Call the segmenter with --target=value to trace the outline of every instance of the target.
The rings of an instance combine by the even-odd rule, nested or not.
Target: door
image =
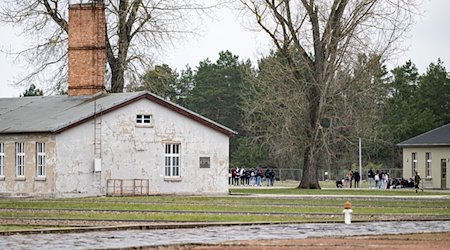
[[[447,187],[446,188],[447,178],[447,166],[446,161],[447,163],[446,159],[441,159],[441,187],[442,189],[446,189]]]

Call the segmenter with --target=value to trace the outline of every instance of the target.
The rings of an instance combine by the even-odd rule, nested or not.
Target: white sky
[[[218,20],[207,23],[204,27],[205,31],[203,35],[193,39],[186,40],[176,48],[170,50],[157,61],[157,63],[167,63],[170,67],[180,70],[188,64],[195,69],[199,62],[208,58],[212,61],[216,60],[220,51],[229,50],[243,60],[250,59],[254,61],[270,50],[270,43],[264,32],[257,33],[247,30],[239,23],[240,19],[228,9],[216,14]],[[389,69],[395,66],[404,64],[409,58],[418,68],[420,73],[424,73],[431,62],[437,62],[438,57],[442,60],[446,69],[450,72],[450,16],[448,12],[450,8],[450,0],[423,0],[423,7],[424,15],[417,17],[416,22],[403,45],[404,50],[399,57],[388,64]],[[25,91],[26,87],[12,87],[13,80],[18,78],[25,71],[27,67],[13,62],[13,58],[0,53],[0,97],[17,97]],[[14,36],[17,32],[7,27],[0,27],[0,49],[20,48],[24,43],[24,39]]]

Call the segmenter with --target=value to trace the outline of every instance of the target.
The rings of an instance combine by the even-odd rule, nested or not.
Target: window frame
[[[25,177],[25,143],[23,142],[17,142],[15,143],[16,161],[16,177],[22,178],[20,177]]]
[[[5,154],[5,145],[4,143],[0,143],[0,177],[4,177],[5,176],[4,174]]]
[[[36,142],[36,177],[46,177],[46,144],[42,142]]]
[[[153,116],[150,114],[136,114],[136,118],[135,120],[136,126],[141,127],[152,127],[153,125]]]
[[[410,176],[415,176],[415,174],[417,171],[417,154],[416,152],[412,152],[411,155],[412,160],[411,162],[412,166],[411,164],[412,170],[412,175]]]
[[[425,175],[427,178],[431,178],[432,170],[431,172],[432,164],[432,157],[431,152],[426,152],[425,155]]]
[[[167,178],[181,178],[181,144],[179,143],[165,143],[164,146],[164,177]]]

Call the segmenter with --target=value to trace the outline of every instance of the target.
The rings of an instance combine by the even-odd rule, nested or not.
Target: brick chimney
[[[105,31],[105,9],[103,1],[92,1],[88,3],[69,4],[68,47],[69,52],[68,57],[68,96],[91,95],[101,92],[105,89],[105,72],[106,52],[105,48],[106,42]]]

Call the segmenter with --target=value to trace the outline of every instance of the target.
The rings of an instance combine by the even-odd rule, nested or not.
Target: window
[[[417,157],[415,152],[413,152],[412,155],[412,175],[410,176],[415,176],[415,174],[417,170]]]
[[[25,143],[16,143],[16,177],[24,177],[25,173],[24,171],[25,169]]]
[[[447,160],[445,159],[441,159],[441,177],[442,181],[446,180],[447,174],[447,162],[446,164]]]
[[[431,154],[430,152],[426,152],[425,155],[426,155],[425,159],[426,157],[425,167],[426,177],[431,177]]]
[[[147,115],[139,114],[137,115],[136,116],[136,124],[141,125],[151,125],[151,115]]]
[[[4,161],[5,157],[5,148],[4,143],[0,143],[0,176],[4,176],[4,165],[5,159]]]
[[[45,143],[38,143],[40,142],[36,143],[36,176],[39,177],[45,177],[45,166],[46,154]]]
[[[166,144],[165,147],[165,177],[180,177],[180,144]]]

